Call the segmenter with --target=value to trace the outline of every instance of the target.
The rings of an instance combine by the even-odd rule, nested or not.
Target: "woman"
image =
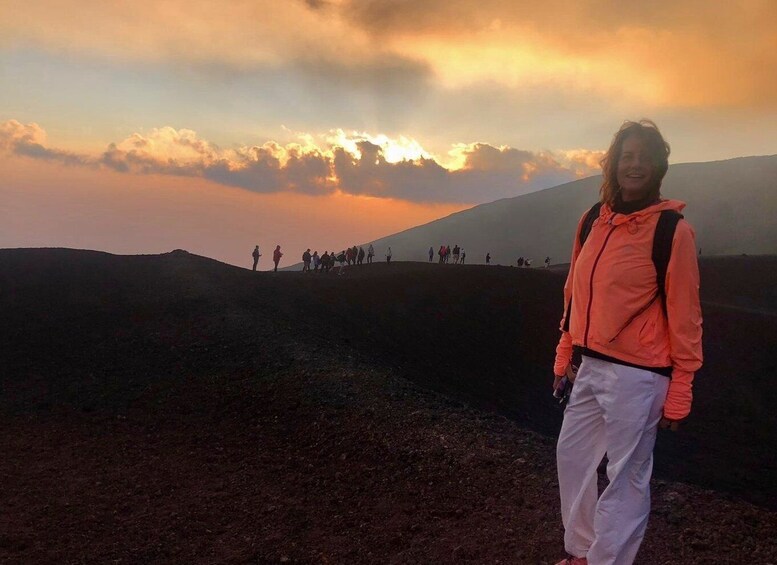
[[[668,168],[669,148],[653,121],[624,122],[602,161],[601,209],[582,245],[580,237],[586,213],[578,225],[568,278],[565,287],[565,313],[554,366],[554,392],[567,374],[574,384],[556,448],[565,548],[570,557],[558,564],[583,565],[632,564],[645,532],[650,508],[649,480],[652,472],[652,455],[658,426],[674,428],[690,413],[692,379],[702,363],[698,268],[693,229],[680,218],[673,235],[663,294],[659,291],[652,251],[656,226],[662,210],[683,210],[685,203],[660,198],[660,186]],[[597,499],[597,468],[606,452],[609,484]],[[572,364],[573,352],[583,354],[578,372]]]

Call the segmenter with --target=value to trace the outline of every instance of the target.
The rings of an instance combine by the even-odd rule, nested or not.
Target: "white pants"
[[[669,385],[669,378],[646,370],[628,367],[584,356],[565,413],[557,447],[557,462],[566,551],[573,556],[587,557],[589,565],[627,565],[633,562],[645,533],[650,509],[650,482],[657,428]],[[610,483],[599,497],[597,490],[597,468],[606,452],[608,457],[607,474]]]

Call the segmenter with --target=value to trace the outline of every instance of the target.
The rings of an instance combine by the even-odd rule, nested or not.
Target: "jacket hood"
[[[686,203],[678,200],[670,199],[663,199],[658,202],[647,207],[629,214],[625,214],[613,212],[610,206],[606,203],[601,206],[600,215],[601,220],[607,222],[612,222],[613,225],[619,225],[626,222],[633,221],[639,222],[643,221],[652,215],[659,213],[665,210],[673,210],[679,213],[686,207]]]

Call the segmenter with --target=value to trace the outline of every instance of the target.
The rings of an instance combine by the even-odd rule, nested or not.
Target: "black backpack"
[[[673,239],[677,224],[684,216],[675,210],[663,210],[656,225],[652,251],[652,260],[655,266],[658,291],[665,316],[667,313],[665,287],[666,274],[670,258]],[[582,248],[590,233],[593,224],[600,214],[601,202],[597,202],[587,213],[580,230],[579,241]],[[572,300],[570,299],[565,318],[564,331],[569,331],[571,307]]]

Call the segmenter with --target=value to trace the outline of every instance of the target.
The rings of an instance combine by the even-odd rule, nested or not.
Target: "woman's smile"
[[[626,138],[623,142],[617,169],[617,181],[621,191],[621,196],[623,201],[637,200],[645,197],[649,190],[654,172],[654,167],[646,144],[640,137],[632,135]]]

